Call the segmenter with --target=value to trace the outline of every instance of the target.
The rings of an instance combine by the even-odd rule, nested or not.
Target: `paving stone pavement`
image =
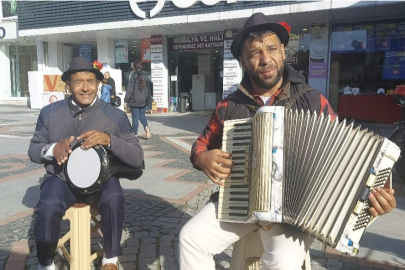
[[[194,184],[200,183],[205,189],[186,201],[176,201],[177,203],[167,199],[145,194],[140,190],[130,189],[125,189],[126,199],[125,206],[126,214],[121,244],[120,269],[152,270],[170,270],[178,269],[178,237],[181,227],[193,216],[204,207],[212,193],[218,188],[210,185],[203,173],[193,169],[189,161],[186,148],[169,141],[168,137],[174,137],[190,145],[199,132],[202,128],[201,123],[206,122],[206,117],[189,115],[177,119],[173,116],[153,116],[149,118],[153,136],[150,140],[140,139],[148,154],[158,159],[169,160],[162,168],[180,169],[186,172],[177,179]],[[327,249],[319,242],[315,241],[310,250],[312,269],[405,269],[404,258],[399,257],[395,260],[382,259],[377,261],[355,257],[351,258]],[[0,226],[0,270],[4,270],[7,261],[10,257],[12,245],[19,241],[29,240],[30,251],[25,260],[25,270],[36,270],[38,263],[36,256],[36,250],[33,244],[33,223],[35,219],[35,214],[30,214]],[[0,158],[0,179],[10,177],[11,173],[2,169],[6,168],[5,163],[20,164],[26,164],[21,172],[28,172],[41,168],[27,160],[16,155],[9,163]],[[232,245],[222,253],[215,256],[216,269],[229,269],[232,252]],[[20,133],[13,129],[0,127],[0,135],[25,136],[33,131],[33,124],[26,124]],[[58,269],[69,270],[69,266],[60,251],[54,260]],[[92,238],[92,247],[93,251],[99,250],[103,243],[100,235]],[[32,111],[17,107],[18,113],[24,115],[32,115]],[[12,123],[12,116],[2,116],[5,121],[0,120],[0,124],[7,124]],[[101,260],[96,259],[91,269],[100,269]],[[403,254],[398,250],[390,249],[390,258],[395,258],[395,254]],[[64,221],[62,227],[62,234],[66,233],[69,227],[68,222]],[[404,208],[401,204],[397,213],[402,213]],[[9,110],[0,105],[0,112]],[[380,263],[385,260],[391,264]],[[403,242],[403,237],[398,239]],[[9,269],[13,270],[24,270],[22,269]],[[181,124],[176,125],[180,120]]]

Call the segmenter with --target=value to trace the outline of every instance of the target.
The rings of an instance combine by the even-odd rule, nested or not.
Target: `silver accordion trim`
[[[232,154],[233,165],[229,178],[223,179],[224,186],[220,187],[218,216],[219,220],[228,222],[257,223],[264,225],[271,223],[287,223],[316,238],[326,244],[346,253],[353,255],[358,252],[359,243],[365,229],[372,219],[370,214],[368,196],[373,188],[383,187],[390,175],[393,166],[400,154],[399,147],[387,139],[370,131],[364,130],[330,118],[305,111],[299,112],[279,106],[261,107],[253,118],[225,121],[224,126],[222,150]]]

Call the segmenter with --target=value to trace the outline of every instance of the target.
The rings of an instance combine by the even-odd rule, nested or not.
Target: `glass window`
[[[2,11],[2,12],[4,18],[9,17],[17,16],[17,1],[1,1]]]
[[[11,90],[11,97],[29,97],[28,80],[28,71],[37,71],[37,61],[36,46],[17,46],[11,45],[9,48],[10,70]]]
[[[405,84],[405,21],[387,21],[385,22],[376,22],[333,26],[332,30],[331,51],[330,88],[330,92],[336,94],[336,91],[340,95],[344,93],[344,89],[347,85],[352,88],[359,88],[360,93],[364,93],[375,94],[379,88],[384,88],[385,91],[394,90],[396,85]]]
[[[292,27],[290,34],[290,38],[288,46],[285,48],[286,62],[292,66],[297,72],[305,77],[306,82],[308,82],[309,62],[309,55],[310,35],[309,26],[302,26],[298,27]]]
[[[143,70],[150,78],[151,74],[150,47],[150,39],[146,39],[136,38],[138,39],[119,40],[115,40],[115,44],[114,48],[115,52],[115,69],[122,69],[122,81],[123,91],[125,91],[125,88],[132,73],[132,65],[135,60],[142,60],[143,64]]]

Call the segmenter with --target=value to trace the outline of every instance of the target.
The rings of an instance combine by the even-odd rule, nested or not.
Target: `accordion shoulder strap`
[[[313,88],[309,86],[306,87],[306,88],[301,91],[300,91],[294,95],[294,96],[290,98],[288,102],[284,105],[287,109],[291,108],[291,107],[298,98],[302,96],[306,93],[312,90],[313,90]]]

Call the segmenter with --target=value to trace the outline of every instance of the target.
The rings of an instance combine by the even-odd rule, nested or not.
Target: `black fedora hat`
[[[279,38],[282,44],[287,45],[289,41],[289,34],[285,27],[277,23],[271,23],[263,13],[255,13],[250,16],[244,25],[242,30],[236,36],[232,43],[231,50],[232,55],[237,59],[239,58],[240,54],[241,45],[248,35],[253,31],[264,29],[269,30],[275,33]]]
[[[89,71],[93,72],[100,81],[104,79],[104,75],[98,69],[93,67],[93,65],[88,59],[81,57],[74,57],[71,61],[68,70],[63,73],[61,79],[62,77],[62,81],[66,82],[71,74],[82,71]]]

